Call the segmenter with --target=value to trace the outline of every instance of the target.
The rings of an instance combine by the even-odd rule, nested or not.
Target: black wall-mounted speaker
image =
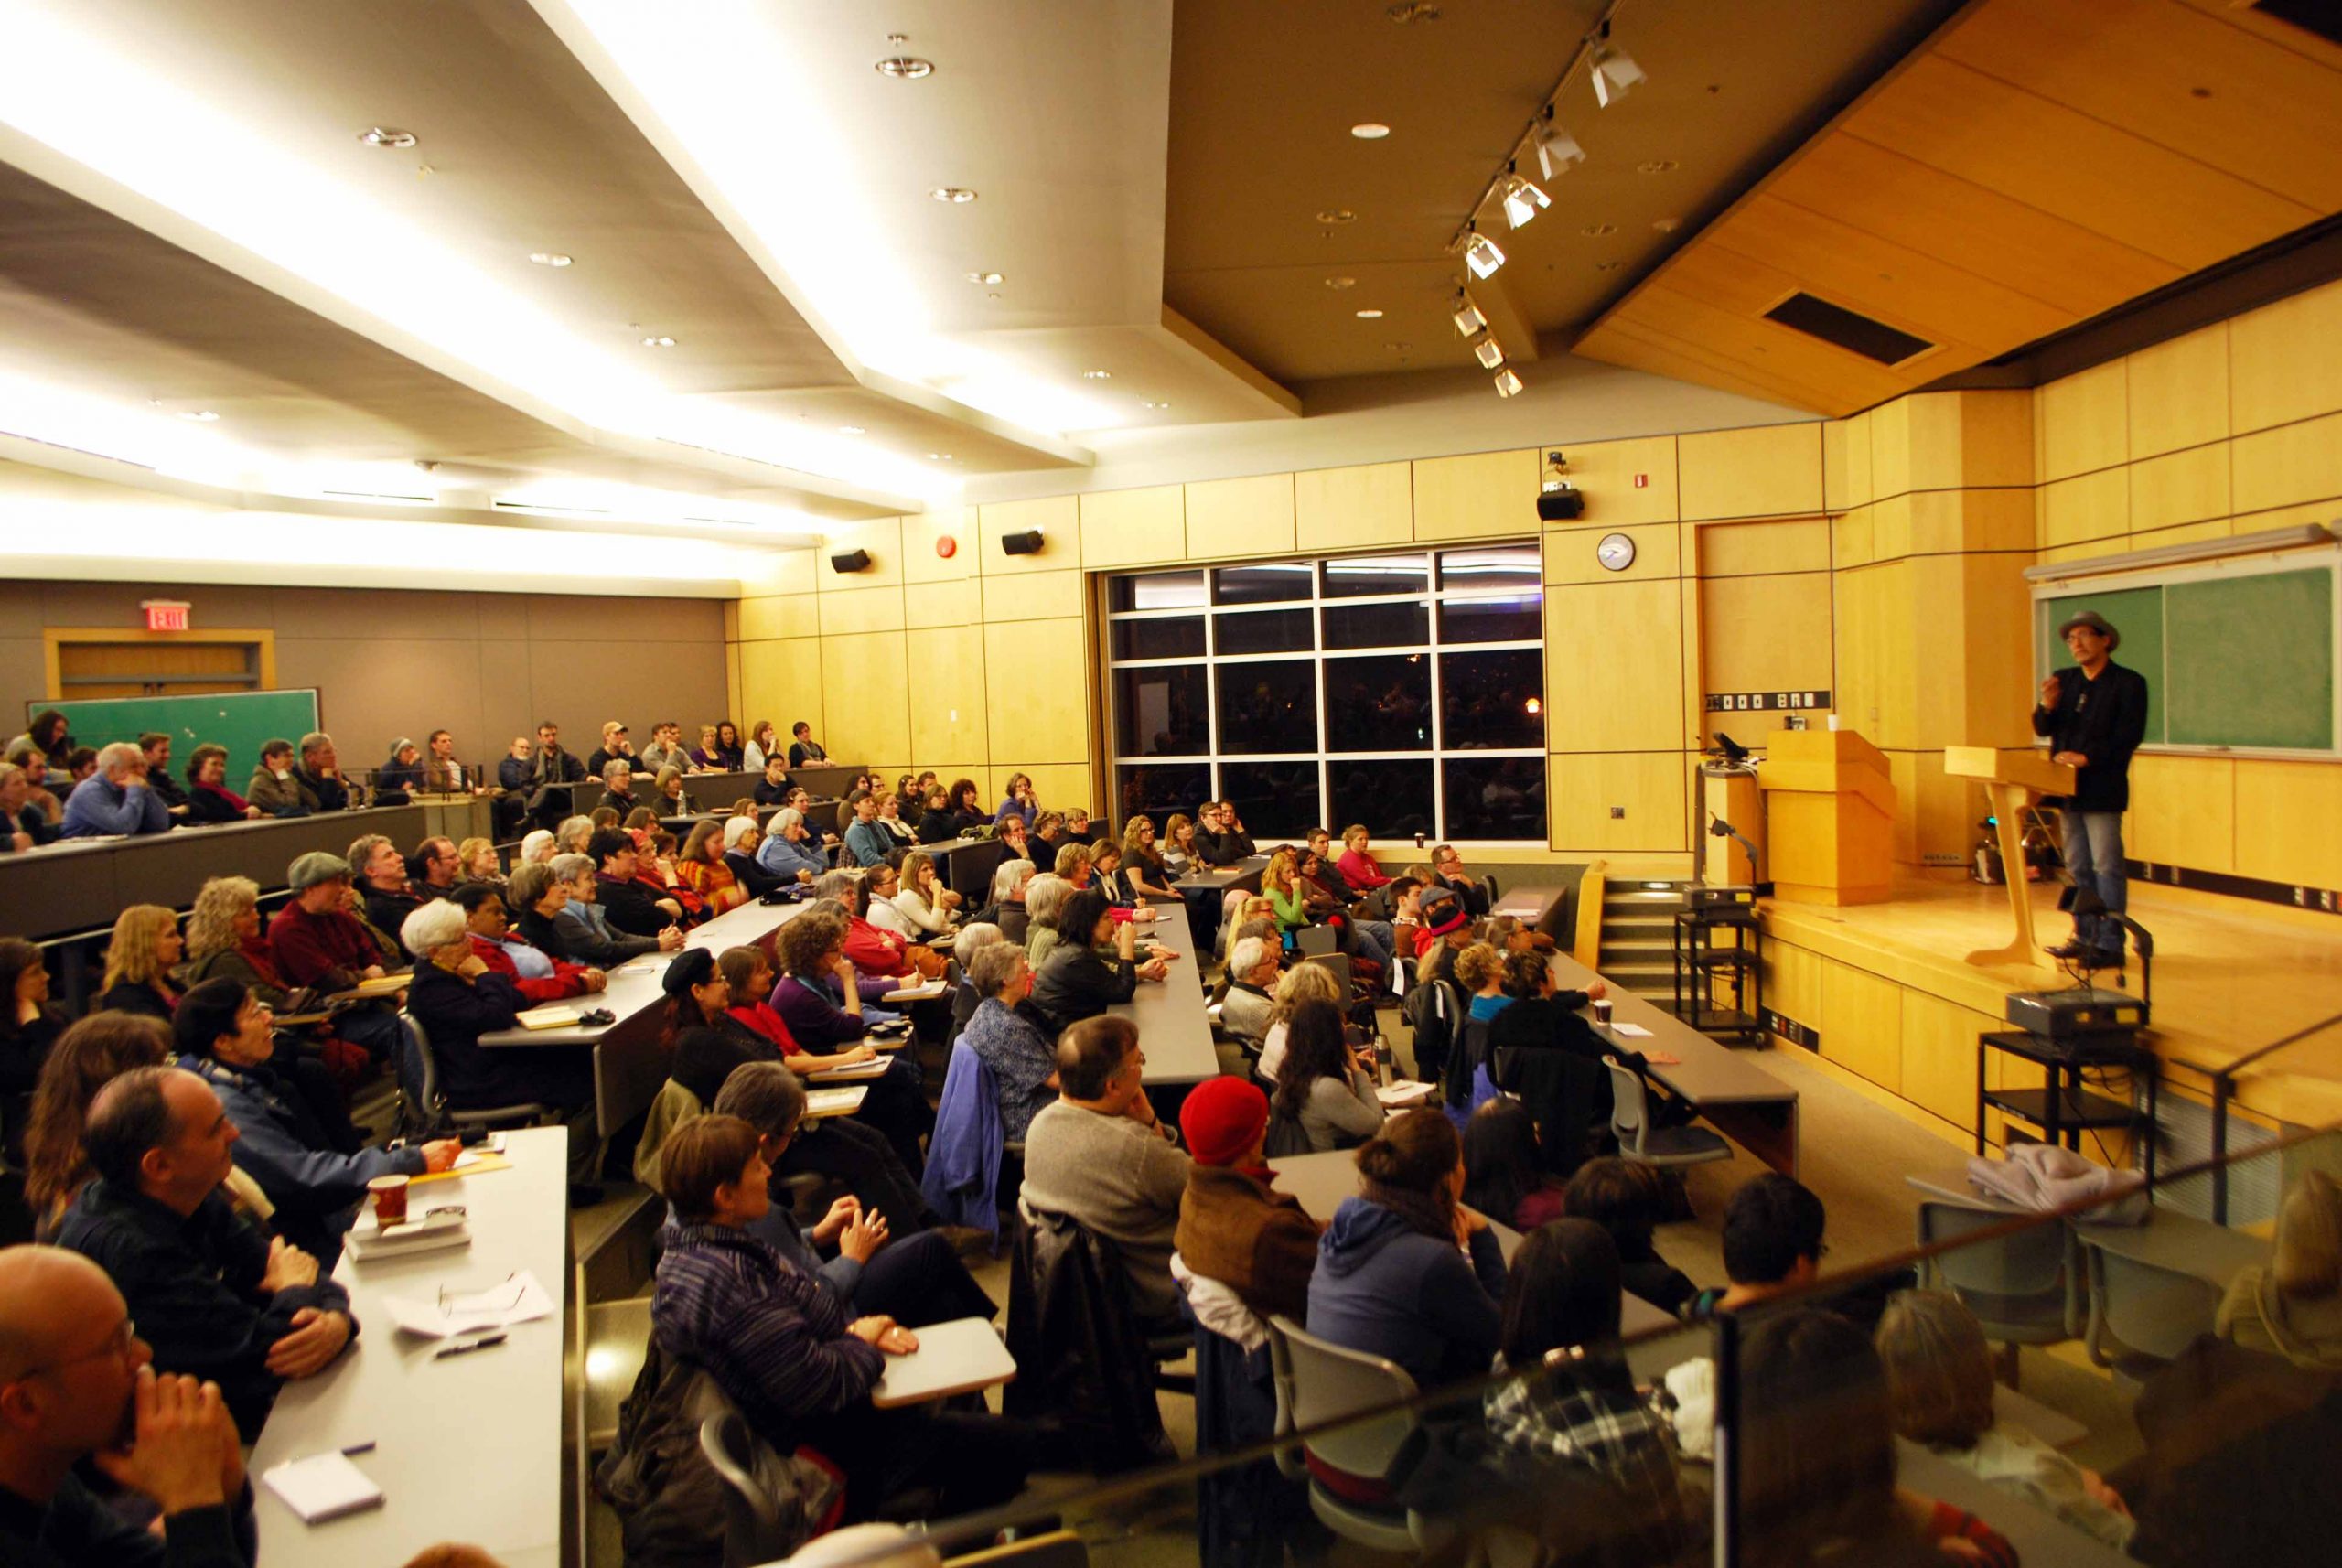
[[[1039,553],[1043,545],[1043,533],[1039,529],[1035,529],[1003,535],[1001,543],[1004,553],[1011,555],[1026,555]]]
[[[1540,493],[1537,503],[1538,513],[1542,521],[1575,521],[1583,515],[1585,500],[1583,492],[1570,489]]]
[[[834,571],[843,574],[857,573],[865,569],[871,564],[871,557],[866,551],[857,549],[850,552],[835,553],[831,556],[831,562]]]

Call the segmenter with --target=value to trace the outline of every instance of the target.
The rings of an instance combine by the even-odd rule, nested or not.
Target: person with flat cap
[[[2068,618],[2057,630],[2077,662],[2053,671],[2044,682],[2031,720],[2036,735],[2048,738],[2053,761],[2076,768],[2076,789],[2063,800],[2060,818],[2063,858],[2076,893],[2096,892],[2106,913],[2076,913],[2072,938],[2049,950],[2052,956],[2117,967],[2122,961],[2124,931],[2118,919],[2128,903],[2122,819],[2128,805],[2128,765],[2145,733],[2149,684],[2141,673],[2112,662],[2110,656],[2120,645],[2120,632],[2097,611],[2085,609]]]

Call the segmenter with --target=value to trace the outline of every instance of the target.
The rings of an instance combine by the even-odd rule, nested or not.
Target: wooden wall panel
[[[1552,449],[1564,451],[1570,481],[1585,498],[1585,521],[1606,525],[1676,521],[1678,516],[1677,440],[1672,435],[1618,441],[1561,445]]]
[[[2230,435],[2228,323],[2223,322],[2132,353],[2123,359],[2127,375],[2128,456],[2133,461],[2218,441]]]
[[[1822,1006],[1821,1051],[1824,1058],[1890,1090],[1900,1092],[1902,1070],[1901,987],[1893,982],[1829,960],[1822,968]]]
[[[1295,548],[1295,490],[1293,474],[1274,474],[1185,486],[1186,544],[1187,559],[1199,560],[1292,553]]]
[[[2238,436],[2230,445],[2234,508],[2240,513],[2342,496],[2342,414],[2335,414]]]
[[[968,624],[943,626],[912,635],[912,656],[917,671],[914,695],[908,708],[909,765],[915,768],[936,767],[938,758],[982,759],[989,755],[988,693],[983,628],[971,618]]]
[[[1832,689],[1832,595],[1828,573],[1799,574],[1719,578],[1703,583],[1700,597],[1703,691],[1733,693]]]
[[[1683,688],[1681,611],[1676,585],[1672,579],[1550,588],[1545,595],[1548,733],[1593,751],[1678,750],[1684,745],[1681,714]]]
[[[2131,768],[2132,806],[2125,822],[2125,850],[2132,858],[2218,873],[2233,873],[2236,862],[2235,762],[2226,757],[2149,754],[2134,756]]]
[[[928,513],[907,516],[901,520],[904,580],[910,584],[957,581],[973,577],[979,571],[982,541],[976,507],[948,507]],[[948,558],[938,554],[938,542],[949,537],[954,553]]]
[[[2229,515],[2231,509],[2229,444],[2223,440],[2208,446],[2195,446],[2133,462],[2128,467],[2130,528],[2134,534]]]
[[[2342,814],[2342,768],[2334,764],[2239,758],[2235,762],[2235,873],[2282,884],[2342,889],[2342,837],[2331,826]]]
[[[1413,537],[1421,541],[1495,537],[1520,533],[1535,524],[1542,449],[1530,449],[1421,460],[1413,464]]]
[[[743,640],[817,636],[820,628],[818,596],[807,594],[748,597],[738,602],[737,637]]]
[[[986,624],[984,650],[990,755],[1006,767],[1033,763],[1087,763],[1090,743],[1086,683],[1066,673],[1087,669],[1087,640],[1080,618]]]
[[[1033,500],[987,505],[979,508],[980,572],[986,576],[1078,568],[1082,564],[1080,503],[1077,497],[1069,495]],[[1038,529],[1044,535],[1042,550],[1033,554],[1011,557],[1001,549],[1000,541],[1004,535]]]
[[[906,628],[912,630],[979,625],[983,619],[982,581],[972,577],[960,580],[909,585],[903,591]],[[1009,581],[1026,582],[1047,579],[1022,578]]]
[[[1686,521],[1820,513],[1823,510],[1821,426],[1819,422],[1683,435],[1678,442],[1682,515]]]
[[[1543,579],[1548,585],[1594,584],[1675,577],[1682,572],[1679,545],[1679,523],[1610,526],[1591,525],[1548,532],[1543,538]],[[1613,572],[1601,564],[1595,553],[1599,542],[1613,533],[1621,533],[1635,542],[1635,560],[1623,571]]]
[[[2230,392],[2233,432],[2240,434],[2342,411],[2342,279],[2242,315],[2229,322]]]
[[[911,756],[907,633],[897,630],[823,636],[820,642],[824,726],[819,736],[826,748],[837,757],[904,758]]]
[[[901,517],[887,517],[842,524],[816,553],[815,576],[817,591],[823,594],[862,592],[876,588],[898,586],[906,580]],[[840,573],[832,566],[830,557],[860,549],[871,555],[871,564],[857,573]]]
[[[832,592],[819,596],[820,627],[823,636],[903,629],[904,624],[904,597],[899,586]]]
[[[1827,519],[1817,517],[1702,525],[1692,532],[1696,575],[1704,579],[1789,572],[1826,572],[1832,564],[1830,523]]]
[[[1184,487],[1175,485],[1118,491],[1087,493],[1079,497],[1080,565],[1087,570],[1101,570],[1179,561],[1185,553]]]
[[[1300,472],[1295,476],[1295,543],[1300,552],[1319,555],[1348,549],[1409,543],[1413,539],[1413,465],[1404,461]]]
[[[1082,612],[1083,573],[1069,570],[1027,574],[1011,578],[986,578],[982,585],[983,619],[989,623],[1079,617]]]
[[[1692,758],[1681,752],[1580,753],[1551,756],[1548,777],[1552,849],[1585,853],[1682,852],[1688,847],[1687,800]]]

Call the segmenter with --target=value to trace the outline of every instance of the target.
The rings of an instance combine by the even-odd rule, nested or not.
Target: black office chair
[[[499,1107],[459,1110],[448,1109],[439,1084],[435,1058],[424,1028],[409,1011],[398,1015],[405,1035],[398,1063],[401,1123],[415,1136],[453,1127],[461,1130],[507,1128],[538,1125],[559,1119],[555,1108],[540,1102],[520,1101]]]

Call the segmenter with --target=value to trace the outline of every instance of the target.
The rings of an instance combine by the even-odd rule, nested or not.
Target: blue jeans
[[[2095,890],[2111,914],[2122,914],[2127,906],[2127,876],[2122,833],[2122,812],[2107,811],[2082,811],[2068,809],[2061,812],[2062,857],[2077,890]],[[2123,947],[2124,930],[2115,920],[2093,915],[2075,917],[2075,940],[2100,953],[2120,954]]]

